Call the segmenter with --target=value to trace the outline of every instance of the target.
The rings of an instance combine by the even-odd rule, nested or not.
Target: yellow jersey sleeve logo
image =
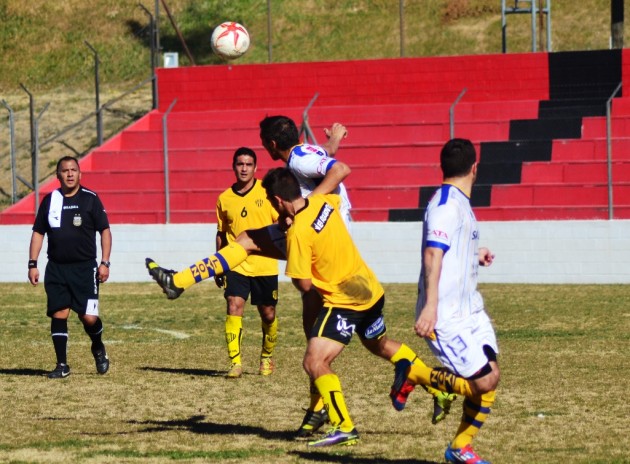
[[[317,233],[321,232],[325,226],[329,219],[334,209],[330,204],[324,203],[323,205],[311,226]]]

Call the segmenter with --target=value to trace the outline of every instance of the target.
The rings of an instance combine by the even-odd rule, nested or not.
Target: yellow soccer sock
[[[419,384],[449,393],[456,393],[468,397],[472,397],[469,381],[446,370],[427,367],[418,357],[410,367],[408,374],[408,380],[417,385]]]
[[[277,341],[278,325],[277,318],[274,318],[273,322],[269,324],[262,322],[261,323],[263,335],[262,342],[261,357],[271,357],[273,353]]]
[[[407,359],[413,364],[418,357],[415,352],[409,347],[403,343],[402,343],[400,347],[396,353],[391,357],[390,362],[394,364],[402,359]]]
[[[218,252],[211,256],[203,259],[183,270],[173,275],[173,283],[180,288],[186,289],[198,282],[223,273],[241,263],[247,258],[248,252],[239,244],[234,242],[223,248]]]
[[[418,364],[421,368],[424,364],[413,350],[409,347],[403,343],[400,347],[398,351],[394,354],[390,360],[394,365],[397,362],[402,359],[407,359],[414,364]],[[429,386],[425,385],[421,385],[423,389],[434,396],[435,396],[441,393],[440,391]]]
[[[324,403],[322,397],[317,388],[312,380],[310,382],[310,403],[308,409],[311,411],[319,411],[324,407]]]
[[[242,316],[237,316],[227,315],[225,325],[225,335],[229,358],[233,364],[241,364],[241,351],[242,329]]]
[[[496,391],[491,391],[480,396],[464,399],[463,412],[461,422],[454,439],[451,444],[452,448],[462,448],[470,444],[485,422],[490,412],[496,396]]]
[[[354,425],[350,417],[346,406],[339,379],[336,374],[326,374],[317,378],[314,382],[322,397],[325,407],[328,412],[330,422],[334,427],[338,427],[342,432],[349,432],[354,429]]]

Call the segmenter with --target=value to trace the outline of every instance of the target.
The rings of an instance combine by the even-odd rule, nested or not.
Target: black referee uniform
[[[51,334],[57,358],[57,368],[48,374],[49,378],[62,378],[70,375],[70,369],[67,363],[67,343],[68,339],[67,310],[72,310],[78,315],[92,341],[91,351],[95,359],[97,372],[104,375],[109,368],[109,361],[101,337],[103,325],[99,315],[99,265],[97,258],[96,231],[102,235],[105,230],[109,234],[109,222],[104,206],[96,193],[79,185],[75,195],[65,196],[61,187],[45,196],[40,205],[33,227],[33,237],[38,237],[40,244],[45,234],[48,238],[48,261],[44,278],[44,284],[47,297],[47,314],[51,319]],[[28,268],[37,267],[37,262],[31,258]],[[108,272],[109,261],[101,261],[100,266],[106,266]],[[77,177],[80,178],[77,161],[76,167]]]

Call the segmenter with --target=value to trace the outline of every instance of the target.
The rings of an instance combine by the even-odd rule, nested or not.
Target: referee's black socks
[[[89,326],[83,323],[85,332],[90,338],[92,342],[91,349],[93,353],[104,349],[104,345],[102,341],[103,324],[101,319],[99,317],[93,325]]]
[[[58,364],[67,364],[67,353],[68,331],[68,326],[67,319],[63,319],[51,318],[51,335]]]

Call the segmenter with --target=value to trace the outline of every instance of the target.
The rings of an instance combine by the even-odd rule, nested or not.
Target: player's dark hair
[[[476,152],[474,146],[470,140],[455,138],[448,141],[443,147],[441,151],[440,160],[441,168],[444,178],[459,177],[467,175],[471,170],[476,161]]]
[[[240,147],[234,152],[233,159],[232,167],[236,166],[237,158],[240,156],[244,155],[252,157],[255,165],[257,164],[257,160],[256,153],[251,148],[245,147]]]
[[[267,143],[273,141],[276,143],[276,147],[280,150],[288,150],[299,143],[299,132],[295,123],[291,118],[284,116],[267,116],[259,123],[260,129],[260,137],[262,141]]]
[[[262,181],[262,185],[265,189],[268,197],[270,198],[277,196],[286,201],[290,201],[301,197],[301,191],[299,183],[294,174],[288,168],[273,168],[264,177]]]
[[[56,173],[59,173],[60,167],[62,162],[70,161],[74,161],[77,165],[78,166],[80,172],[79,160],[75,157],[71,156],[68,155],[63,157],[58,160],[56,167]]]

